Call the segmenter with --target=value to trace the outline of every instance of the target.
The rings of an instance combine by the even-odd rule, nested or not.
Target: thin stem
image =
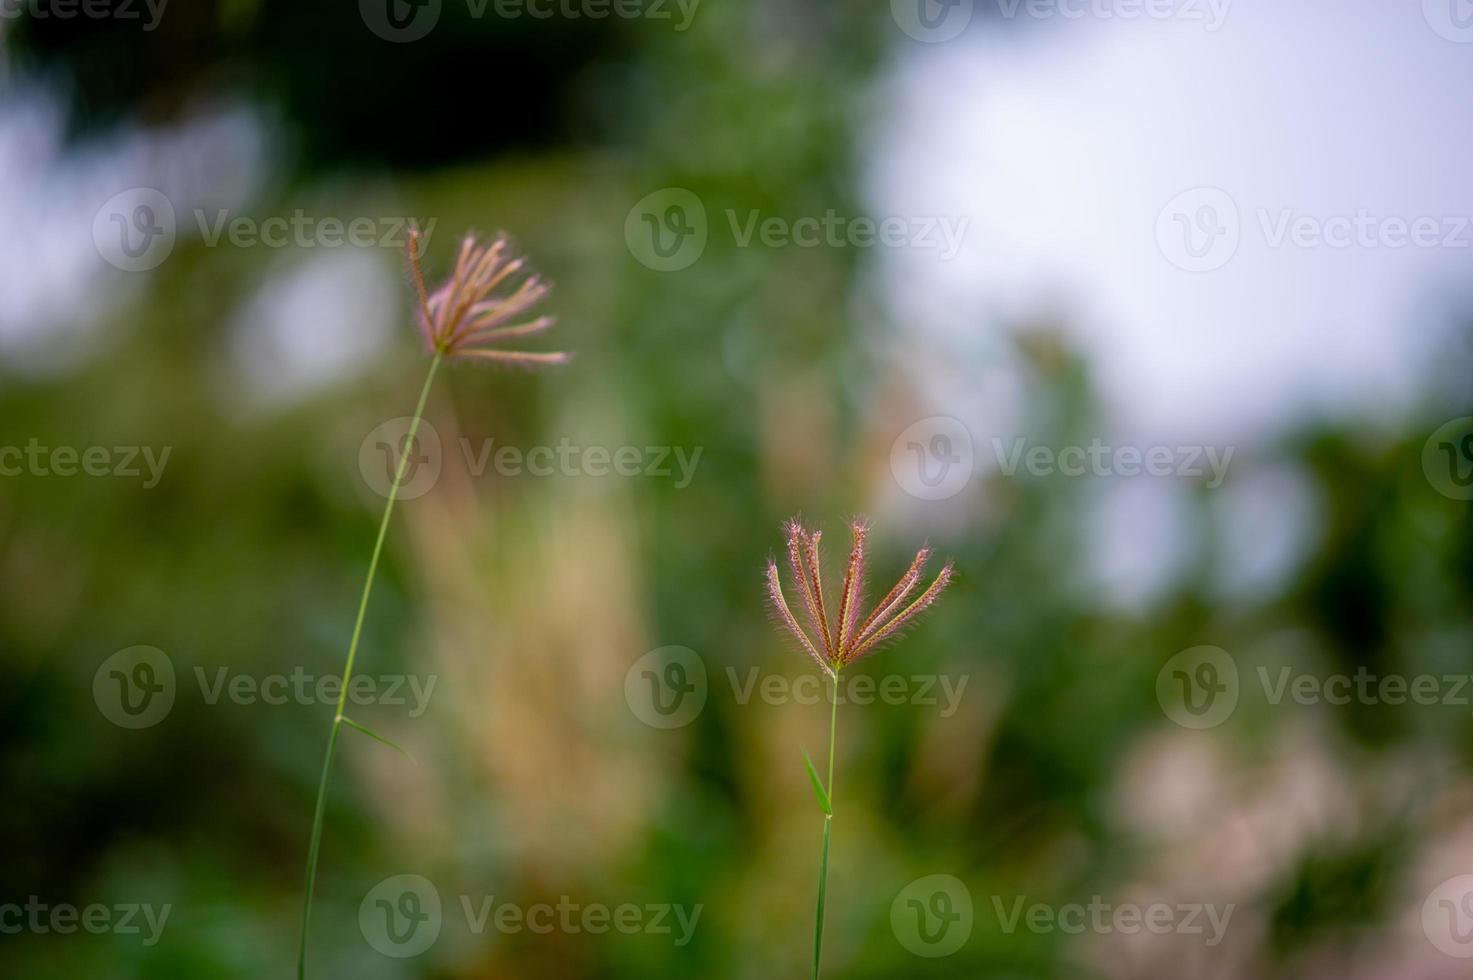
[[[817,898],[812,971],[813,980],[819,977],[826,896],[826,887],[832,818],[832,814],[825,814]],[[837,707],[839,696],[839,667],[832,672],[834,684],[830,721],[827,788],[830,809],[833,809],[833,779]]]
[[[437,351],[432,360],[398,462],[371,556],[343,672],[339,698],[330,732],[318,787],[306,868],[304,901],[297,971],[298,980],[305,980],[307,942],[324,817],[326,794],[331,766],[340,729],[345,719],[344,709],[367,608],[392,513],[399,494],[408,459],[422,418],[432,384],[443,355]]]

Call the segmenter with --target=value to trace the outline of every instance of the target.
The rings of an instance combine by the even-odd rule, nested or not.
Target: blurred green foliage
[[[855,312],[864,270],[850,250],[742,249],[718,234],[693,268],[668,276],[634,262],[620,237],[627,208],[651,189],[687,187],[709,208],[791,215],[859,211],[854,145],[885,53],[874,13],[861,4],[703,4],[687,34],[647,23],[467,20],[454,11],[425,43],[390,46],[363,29],[351,4],[177,4],[157,33],[23,21],[11,42],[17,68],[71,88],[82,141],[120,120],[166,118],[204,93],[261,99],[287,141],[266,213],[286,213],[331,180],[330,206],[358,214],[385,174],[410,213],[439,216],[431,264],[444,268],[460,227],[508,228],[558,286],[559,343],[579,351],[568,370],[531,376],[451,370],[430,415],[445,431],[525,446],[573,438],[703,448],[699,477],[683,490],[657,479],[593,491],[575,481],[474,480],[464,500],[448,480],[397,522],[366,626],[361,670],[439,672],[448,691],[421,720],[377,707],[363,721],[411,744],[417,767],[350,737],[329,809],[313,955],[318,977],[796,977],[805,963],[820,822],[802,772],[799,743],[819,751],[823,709],[712,698],[697,722],[678,732],[647,731],[630,717],[618,682],[647,648],[678,643],[701,652],[716,688],[750,666],[796,678],[807,668],[765,623],[758,575],[785,518],[800,511],[838,538],[843,516],[867,508],[889,462],[870,428],[878,400],[904,384],[873,344],[906,328]],[[1324,531],[1294,578],[1268,597],[1228,602],[1213,590],[1213,528],[1204,491],[1191,498],[1201,557],[1147,613],[1118,612],[1077,584],[1090,483],[989,478],[986,506],[932,542],[958,563],[959,581],[911,640],[860,669],[969,677],[967,710],[948,720],[922,705],[852,707],[841,712],[826,976],[1036,977],[1110,975],[1066,933],[1002,932],[991,899],[1070,903],[1158,883],[1168,900],[1243,901],[1237,862],[1277,861],[1243,911],[1266,938],[1246,953],[1250,976],[1291,975],[1316,949],[1374,938],[1401,905],[1417,843],[1446,827],[1444,792],[1466,783],[1473,733],[1469,714],[1360,707],[1306,714],[1246,704],[1209,755],[1207,804],[1177,822],[1159,779],[1121,805],[1158,743],[1180,737],[1154,701],[1154,677],[1167,656],[1204,641],[1235,651],[1243,671],[1283,660],[1266,639],[1285,636],[1322,672],[1465,672],[1473,618],[1473,519],[1467,506],[1431,493],[1420,470],[1421,430],[1383,441],[1322,423],[1263,451],[1310,476]],[[308,824],[329,707],[213,704],[182,694],[164,725],[123,732],[98,714],[89,692],[102,659],[134,643],[167,650],[188,690],[196,670],[337,672],[378,513],[356,474],[362,433],[409,408],[422,368],[402,293],[402,333],[367,374],[269,412],[242,407],[227,368],[229,317],[271,271],[267,256],[184,241],[168,263],[106,312],[106,348],[74,370],[42,377],[0,367],[0,444],[171,446],[167,478],[151,490],[117,480],[9,477],[0,488],[0,725],[0,900],[173,903],[166,940],[27,934],[0,939],[0,972],[12,977],[284,977],[292,963]],[[358,901],[378,880],[410,869],[430,876],[445,896],[495,894],[511,900],[704,904],[691,945],[649,935],[449,935],[424,957],[389,961],[362,943]],[[920,960],[900,946],[889,925],[891,897],[911,879],[953,873],[972,889],[976,931],[957,955]],[[1018,346],[1039,443],[1088,439],[1099,421],[1087,365],[1070,353]],[[1279,800],[1307,752],[1355,804],[1322,826]],[[879,527],[879,567],[895,572],[911,543],[904,527]],[[1410,760],[1437,763],[1435,779],[1406,792],[1386,780]],[[546,727],[497,720],[506,703],[525,703]],[[1171,825],[1157,837],[1121,814],[1134,806]],[[1180,881],[1162,856],[1182,850],[1203,859]],[[775,442],[815,432],[790,466]]]

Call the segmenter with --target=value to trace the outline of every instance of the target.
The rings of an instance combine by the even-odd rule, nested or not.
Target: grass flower
[[[549,293],[551,286],[532,274],[514,288],[498,294],[524,267],[524,258],[511,256],[507,240],[500,235],[487,244],[480,244],[472,234],[463,240],[453,273],[434,293],[426,290],[420,262],[420,235],[416,229],[410,233],[408,248],[410,269],[419,300],[418,324],[428,346],[438,356],[477,359],[527,366],[562,364],[569,359],[565,352],[538,353],[506,350],[498,346],[503,342],[537,334],[551,327],[555,320],[548,315],[523,320],[527,313]]]
[[[913,623],[934,602],[953,576],[953,564],[946,563],[929,586],[916,595],[931,551],[923,547],[891,590],[866,615],[861,615],[865,574],[865,544],[869,529],[863,521],[851,521],[852,545],[836,608],[831,609],[825,599],[821,571],[820,543],[822,531],[808,531],[795,519],[786,524],[788,562],[807,629],[794,614],[784,592],[778,562],[770,559],[766,571],[767,595],[780,628],[790,635],[833,681],[834,693],[831,709],[827,781],[822,781],[805,751],[804,758],[813,788],[825,815],[817,899],[812,966],[812,978],[819,976],[826,893],[826,881],[833,809],[832,790],[839,675],[843,668],[879,649]]]
[[[345,707],[364,620],[389,524],[438,367],[443,359],[477,359],[529,367],[564,363],[569,357],[563,352],[541,353],[507,350],[497,345],[541,332],[553,325],[552,317],[525,318],[532,308],[548,294],[550,286],[532,275],[511,286],[525,264],[521,257],[512,257],[504,236],[484,246],[471,235],[464,239],[452,274],[432,293],[427,290],[421,266],[421,234],[411,229],[408,245],[408,264],[418,299],[418,324],[432,356],[396,469],[371,555],[343,671],[339,697],[320,776],[307,859],[297,975],[300,980],[306,977],[307,943],[324,818],[326,794],[339,733],[344,725],[397,749],[393,743],[346,716]]]

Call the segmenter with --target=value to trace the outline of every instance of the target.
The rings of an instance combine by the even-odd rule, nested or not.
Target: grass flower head
[[[766,574],[769,599],[778,622],[829,675],[871,653],[895,637],[935,601],[952,576],[953,566],[949,561],[926,589],[912,600],[932,551],[923,546],[895,586],[865,615],[860,615],[865,577],[865,543],[869,528],[862,520],[851,521],[852,546],[836,609],[831,615],[822,587],[820,551],[821,531],[805,529],[796,518],[786,524],[788,561],[807,624],[807,629],[797,620],[784,594],[777,561],[769,559]]]
[[[777,561],[769,559],[766,572],[768,596],[777,621],[816,662],[834,683],[830,713],[827,779],[823,779],[805,751],[803,759],[824,819],[816,905],[811,978],[818,980],[820,972],[831,829],[833,821],[834,754],[839,693],[839,674],[843,667],[864,657],[898,635],[935,601],[952,576],[953,566],[948,561],[928,587],[913,598],[930,555],[930,548],[922,547],[901,579],[867,614],[861,615],[865,574],[865,542],[870,528],[862,520],[851,521],[852,546],[836,609],[825,601],[821,574],[820,531],[805,529],[796,518],[786,524],[788,562],[807,622],[806,631],[792,611],[783,590]]]
[[[441,360],[471,358],[528,366],[565,363],[569,355],[561,352],[539,353],[509,350],[496,346],[507,340],[539,333],[552,325],[552,317],[525,318],[551,287],[534,275],[511,287],[525,261],[511,255],[508,243],[502,235],[483,245],[471,234],[464,239],[452,275],[432,293],[427,290],[421,266],[422,235],[411,228],[407,250],[410,269],[417,296],[419,327],[433,355],[398,459],[369,562],[341,678],[336,711],[331,724],[316,797],[306,863],[302,919],[297,962],[297,980],[306,980],[308,941],[324,822],[328,784],[339,735],[344,726],[397,749],[397,745],[346,715],[347,700],[368,605],[392,514],[401,489],[411,452]]]
[[[425,340],[432,351],[446,357],[479,359],[528,367],[562,364],[570,358],[566,352],[528,352],[501,348],[504,342],[540,333],[554,325],[551,316],[527,317],[531,309],[549,293],[551,286],[534,274],[517,281],[526,263],[521,256],[513,256],[507,238],[499,235],[485,244],[469,233],[464,239],[452,274],[434,292],[427,291],[421,265],[421,235],[417,229],[410,231],[408,246],[409,265],[419,302],[418,323]]]

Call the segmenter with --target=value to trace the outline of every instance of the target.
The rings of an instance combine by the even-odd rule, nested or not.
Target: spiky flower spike
[[[503,288],[524,266],[524,258],[511,256],[508,241],[501,235],[485,245],[469,234],[463,241],[453,273],[434,293],[427,292],[421,266],[421,234],[416,228],[409,233],[408,254],[410,269],[419,302],[419,326],[431,351],[452,358],[474,358],[529,367],[566,363],[569,355],[563,352],[540,353],[505,350],[495,346],[505,341],[542,332],[553,325],[554,319],[546,315],[523,320],[524,315],[549,292],[551,286],[533,275],[522,280],[515,289]]]
[[[791,609],[784,594],[777,562],[769,559],[766,572],[769,597],[776,619],[833,681],[834,694],[830,710],[827,783],[820,776],[805,750],[804,759],[818,802],[825,815],[816,907],[811,978],[818,980],[820,973],[830,835],[834,815],[833,796],[834,753],[840,670],[876,650],[910,624],[935,601],[952,576],[953,566],[948,561],[929,586],[913,599],[931,550],[923,547],[897,583],[865,616],[860,613],[865,571],[865,542],[869,528],[863,521],[851,521],[852,546],[836,609],[831,616],[825,600],[821,578],[820,531],[808,531],[795,518],[786,524],[788,562],[809,628],[805,630]]]
[[[412,228],[408,244],[409,265],[418,300],[420,329],[433,355],[398,460],[371,555],[340,682],[336,712],[331,725],[319,781],[307,856],[297,971],[298,980],[306,980],[307,948],[328,786],[339,734],[344,725],[387,744],[393,744],[347,716],[346,702],[369,601],[392,514],[403,483],[412,449],[440,363],[449,358],[473,358],[529,366],[564,363],[569,355],[560,352],[536,353],[503,350],[493,345],[505,340],[539,333],[553,324],[550,317],[523,319],[529,309],[547,294],[549,287],[534,276],[523,279],[516,288],[495,292],[520,271],[524,260],[508,256],[509,246],[502,236],[483,246],[471,235],[464,240],[452,275],[432,294],[427,291],[421,265],[421,234]]]
[[[806,632],[795,616],[784,595],[777,563],[769,559],[766,575],[770,601],[778,621],[827,674],[833,677],[839,669],[869,654],[894,637],[933,603],[952,577],[953,566],[949,561],[921,594],[912,600],[931,552],[929,548],[920,548],[912,563],[889,593],[861,619],[859,609],[864,585],[866,524],[857,520],[850,523],[853,543],[835,615],[830,616],[823,592],[819,546],[822,532],[805,530],[795,518],[786,524],[788,560],[808,625]]]

